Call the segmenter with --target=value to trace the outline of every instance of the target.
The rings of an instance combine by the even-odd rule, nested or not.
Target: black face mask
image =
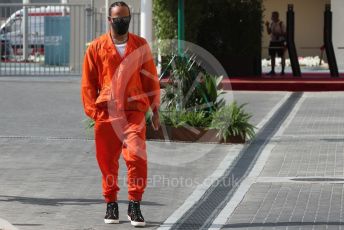
[[[112,20],[111,26],[112,25],[113,30],[119,35],[123,35],[127,33],[128,31],[131,18],[131,16],[126,16],[128,17],[122,17],[114,18],[110,19]]]

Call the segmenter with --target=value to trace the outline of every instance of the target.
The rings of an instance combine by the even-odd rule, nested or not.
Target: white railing
[[[86,48],[86,44],[101,34],[105,33],[106,24],[104,10],[101,11],[86,4],[0,4],[0,16],[1,20],[0,33],[0,76],[11,76],[32,75],[36,76],[45,75],[53,76],[74,75],[80,75],[84,53]],[[140,33],[140,13],[133,13],[131,25],[129,31],[138,34]],[[24,22],[26,18],[27,23],[24,29]],[[26,46],[23,38],[26,38]],[[23,50],[27,49],[27,55]]]

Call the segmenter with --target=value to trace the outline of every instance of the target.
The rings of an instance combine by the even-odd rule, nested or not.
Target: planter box
[[[156,131],[150,126],[152,125],[147,125],[146,132],[146,140],[158,140],[179,141],[188,142],[211,143],[245,143],[245,139],[240,136],[236,136],[230,137],[225,141],[216,137],[218,130],[205,130],[204,128],[192,127],[178,127],[178,128],[167,126],[162,126]]]

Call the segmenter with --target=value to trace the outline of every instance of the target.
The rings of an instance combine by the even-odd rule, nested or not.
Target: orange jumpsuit
[[[81,89],[82,101],[86,115],[95,120],[95,134],[96,156],[102,175],[102,182],[103,194],[106,202],[112,202],[117,200],[117,192],[119,191],[118,180],[119,157],[122,152],[122,154],[127,166],[128,199],[138,201],[142,200],[142,195],[146,186],[147,176],[147,158],[145,140],[145,114],[150,107],[153,111],[157,110],[160,104],[160,87],[156,69],[150,49],[145,39],[130,33],[128,39],[125,52],[123,57],[118,53],[112,40],[110,33],[107,33],[94,40],[87,49],[84,60],[82,76]]]

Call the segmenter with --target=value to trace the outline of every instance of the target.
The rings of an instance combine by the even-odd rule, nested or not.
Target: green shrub
[[[221,108],[212,115],[212,121],[210,125],[210,129],[215,129],[219,130],[217,136],[218,137],[227,140],[228,137],[233,136],[240,136],[244,139],[249,138],[253,138],[255,135],[255,128],[249,121],[252,115],[248,114],[244,109],[245,104],[238,106],[237,102],[232,102],[232,103]]]
[[[261,42],[263,23],[263,13],[262,0],[185,0],[185,40],[196,44],[204,48],[214,55],[219,60],[226,70],[229,76],[236,75],[261,75]],[[158,39],[172,39],[177,38],[177,20],[178,0],[153,0],[154,8],[153,10],[156,34]],[[165,69],[166,62],[164,60],[163,69]]]
[[[184,56],[182,57],[176,57],[172,63],[172,71],[169,79],[171,83],[166,86],[165,91],[162,97],[162,101],[166,107],[166,110],[172,110],[203,111],[209,114],[224,105],[224,100],[219,97],[224,94],[223,90],[219,88],[221,83],[222,77],[216,77],[209,74],[196,62],[196,57],[188,57]]]
[[[177,37],[177,16],[176,18],[178,8],[177,1],[173,0],[154,0],[153,3],[153,19],[155,28],[156,36],[160,39],[173,39]]]
[[[85,127],[85,129],[88,129],[86,130],[93,128],[95,124],[95,123],[91,118],[87,118],[82,121]]]
[[[160,116],[161,124],[165,126],[169,126],[178,128],[184,126],[189,126],[207,129],[214,129],[218,130],[217,137],[226,140],[231,136],[240,136],[244,139],[248,137],[249,138],[253,138],[255,135],[255,127],[248,122],[252,116],[243,110],[246,104],[238,106],[235,101],[230,104],[220,107],[218,110],[211,113],[204,111],[194,111],[180,110],[172,109],[168,111],[160,111]],[[94,125],[94,121],[90,119],[85,119],[84,121],[86,130],[90,130]],[[150,111],[146,113],[146,121],[147,125],[150,124],[152,112]]]
[[[175,127],[181,127],[187,125],[195,127],[204,128],[210,127],[209,126],[211,122],[211,117],[206,114],[205,112],[201,111],[182,111],[172,110],[170,111],[160,111],[160,116],[161,122],[163,125]]]

